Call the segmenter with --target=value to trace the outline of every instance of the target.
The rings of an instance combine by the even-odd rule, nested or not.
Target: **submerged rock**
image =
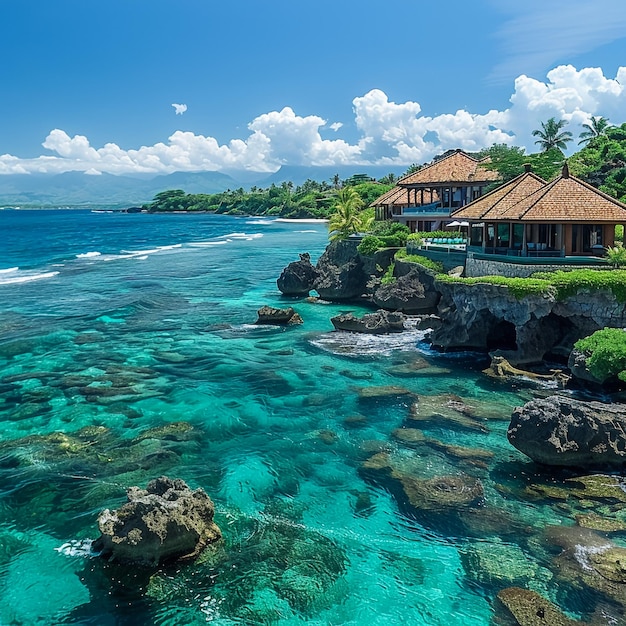
[[[199,555],[205,547],[221,538],[221,532],[213,520],[214,504],[202,489],[191,490],[183,480],[161,477],[150,482],[145,490],[133,486],[127,490],[128,502],[115,511],[105,510],[99,515],[98,522],[101,535],[92,546],[105,558],[119,562],[153,566],[165,561],[194,559]]]
[[[518,626],[583,626],[583,623],[569,618],[554,604],[534,591],[517,587],[509,587],[499,592],[497,597]]]
[[[283,308],[276,308],[265,305],[257,311],[258,318],[255,324],[284,325],[291,325],[302,324],[303,321],[299,314],[291,307]]]
[[[533,400],[513,411],[507,435],[511,444],[536,462],[548,465],[579,467],[609,467],[622,468],[626,463],[626,408],[622,405],[593,402],[584,402],[567,397],[556,395],[546,399]]]
[[[387,334],[393,332],[400,332],[404,330],[404,323],[405,317],[402,313],[380,310],[373,313],[366,314],[359,318],[351,313],[341,314],[330,319],[336,330],[373,334]]]
[[[285,295],[294,296],[308,296],[318,276],[317,270],[311,263],[309,253],[301,253],[299,261],[292,262],[283,270],[280,276],[277,280],[278,289]]]

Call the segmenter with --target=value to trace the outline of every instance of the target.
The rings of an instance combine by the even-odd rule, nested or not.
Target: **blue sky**
[[[424,162],[447,148],[478,149],[501,141],[534,149],[530,131],[550,116],[567,119],[575,136],[590,115],[604,115],[615,123],[626,122],[626,9],[622,0],[473,0],[384,0],[265,0],[232,0],[226,4],[203,0],[5,0],[0,5],[0,86],[0,174],[78,170],[94,174],[166,173],[177,170],[274,171],[281,165],[378,164],[397,165]]]

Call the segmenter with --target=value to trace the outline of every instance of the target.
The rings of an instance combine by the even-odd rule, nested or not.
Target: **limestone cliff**
[[[612,292],[580,290],[577,294],[559,302],[553,294],[532,294],[518,299],[504,286],[483,283],[471,285],[436,281],[436,289],[442,294],[438,311],[442,326],[431,335],[433,345],[446,349],[474,349],[484,351],[493,351],[515,365],[540,362],[548,354],[556,354],[566,358],[569,354],[575,341],[605,327],[626,327],[626,304],[618,302]]]

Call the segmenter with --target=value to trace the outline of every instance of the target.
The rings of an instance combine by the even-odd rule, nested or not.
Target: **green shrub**
[[[371,230],[372,234],[383,239],[388,247],[401,247],[405,245],[410,232],[409,228],[405,225],[396,222],[386,221],[379,221],[374,223]]]
[[[612,247],[607,247],[605,250],[605,257],[612,266],[616,268],[626,265],[626,249],[619,243]]]
[[[532,278],[545,280],[555,287],[557,299],[561,301],[583,289],[590,291],[597,291],[602,290],[611,291],[619,302],[626,302],[626,270],[606,270],[580,269],[580,270],[548,272],[541,272],[533,274]]]
[[[371,256],[378,250],[386,247],[382,239],[376,236],[372,235],[366,235],[362,240],[357,247],[358,253],[364,256]]]
[[[396,251],[395,258],[403,261],[420,264],[420,265],[437,273],[441,273],[444,271],[443,266],[441,263],[420,255],[408,254],[404,249],[397,252]]]
[[[615,376],[621,380],[626,382],[626,331],[618,328],[607,328],[595,332],[589,336],[576,342],[574,348],[586,355],[586,364],[590,372],[600,381],[604,381]]]
[[[391,263],[388,267],[381,279],[381,285],[387,285],[395,283],[397,279],[393,274],[395,269],[395,263]]]

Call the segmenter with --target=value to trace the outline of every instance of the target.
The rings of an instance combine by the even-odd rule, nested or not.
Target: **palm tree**
[[[360,209],[363,207],[363,200],[353,187],[344,187],[336,192],[337,200],[334,207],[336,212],[330,217],[329,224],[330,241],[347,238],[351,234],[359,232],[363,226],[363,222]]]
[[[561,131],[567,125],[567,121],[563,120],[558,121],[553,117],[545,122],[541,122],[542,129],[537,129],[532,132],[532,136],[538,136],[539,138],[535,143],[540,145],[542,150],[546,152],[553,148],[557,148],[563,151],[567,146],[567,142],[572,141],[572,133],[568,131]]]
[[[589,123],[583,124],[582,125],[586,130],[580,133],[579,138],[582,140],[578,142],[579,145],[587,143],[596,138],[606,134],[606,130],[611,126],[610,122],[605,118],[601,116],[598,117],[592,116]]]

